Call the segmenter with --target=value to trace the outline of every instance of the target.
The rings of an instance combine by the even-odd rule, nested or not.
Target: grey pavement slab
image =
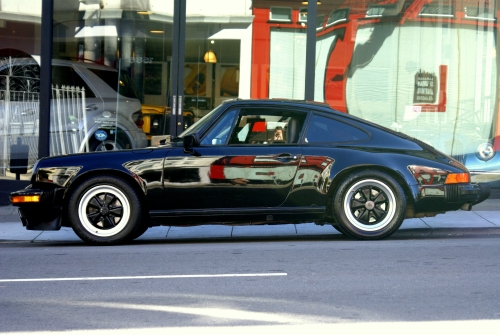
[[[482,202],[478,204],[473,206],[472,210],[475,211],[500,211],[500,199],[496,198],[494,199],[487,199]],[[500,191],[500,190],[496,190],[499,191]]]
[[[435,217],[427,217],[420,219],[432,228],[475,228],[496,227],[493,223],[488,221],[480,216],[476,212],[470,211],[456,211],[452,212],[449,212],[445,214],[440,214]]]
[[[160,226],[156,227],[152,227],[147,230],[144,234],[137,239],[138,240],[143,240],[162,239],[166,239],[168,232],[171,227],[165,226]]]
[[[204,238],[231,237],[232,226],[214,225],[204,225],[202,226],[179,227],[175,226],[169,227],[168,233],[166,236],[167,239],[190,238]],[[148,229],[148,231],[157,228],[156,226],[152,228]]]
[[[0,241],[29,241],[33,240],[43,232],[41,231],[29,231],[25,229],[19,221],[17,222],[0,222]]]
[[[316,225],[313,223],[305,223],[301,224],[296,224],[295,226],[297,231],[297,235],[321,235],[342,234],[336,230],[332,225],[326,224],[322,226]]]
[[[404,220],[400,228],[401,229],[429,229],[430,227],[425,222],[418,218],[413,218],[415,219],[408,219]]]
[[[482,218],[490,222],[495,225],[500,227],[500,211],[476,211],[475,213]]]
[[[283,224],[279,225],[263,225],[241,226],[233,226],[232,237],[255,236],[270,236],[277,235],[281,236],[294,235],[298,235],[294,224]]]
[[[17,207],[11,206],[0,206],[0,216],[11,215],[15,214],[16,216],[17,214]]]
[[[19,221],[19,217],[17,207],[11,206],[0,206],[0,223],[3,222],[10,222]]]
[[[74,232],[71,228],[66,227],[62,227],[59,231],[44,231],[32,241],[34,242],[52,242],[50,241],[59,242],[83,242]]]

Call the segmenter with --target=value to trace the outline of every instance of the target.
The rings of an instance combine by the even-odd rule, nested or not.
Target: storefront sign
[[[433,103],[436,101],[436,97],[437,77],[432,73],[424,72],[421,70],[415,74],[414,98],[413,103]]]
[[[134,63],[141,64],[139,63],[149,64],[153,62],[153,58],[151,57],[133,57],[129,59],[130,63]]]

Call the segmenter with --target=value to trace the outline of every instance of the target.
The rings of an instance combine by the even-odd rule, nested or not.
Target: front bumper
[[[26,189],[14,192],[11,193],[10,197],[11,205],[19,207],[18,211],[22,224],[25,226],[27,230],[57,230],[61,229],[62,197],[64,189],[59,188],[49,190],[31,189]],[[13,202],[13,198],[26,197],[39,197],[37,202]]]

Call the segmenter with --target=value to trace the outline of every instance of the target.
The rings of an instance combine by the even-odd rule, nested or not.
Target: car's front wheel
[[[122,243],[127,241],[136,235],[141,226],[142,213],[139,196],[136,192],[128,183],[121,179],[113,176],[101,176],[91,178],[77,187],[69,200],[68,213],[72,227],[76,234],[83,240],[91,244],[105,245]]]
[[[404,192],[401,187],[393,178],[386,174],[378,171],[362,171],[351,175],[340,184],[333,200],[334,215],[337,223],[342,232],[351,237],[362,239],[381,239],[389,236],[393,233],[401,226],[406,214],[406,200]]]

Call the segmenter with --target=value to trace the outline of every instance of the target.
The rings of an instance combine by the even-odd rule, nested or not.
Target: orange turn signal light
[[[36,203],[40,202],[40,195],[17,195],[11,197],[11,202],[14,203]]]
[[[469,173],[451,173],[449,174],[448,174],[446,179],[445,184],[449,184],[466,183],[470,182],[470,177]]]

